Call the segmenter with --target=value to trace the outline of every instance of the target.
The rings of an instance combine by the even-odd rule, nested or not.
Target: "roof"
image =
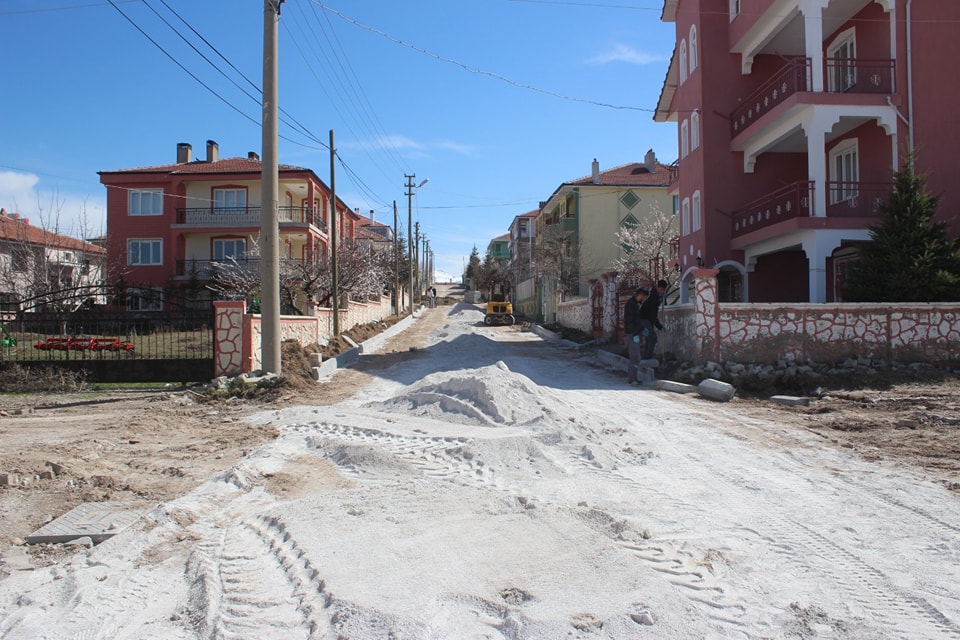
[[[27,219],[19,217],[19,214],[4,214],[0,218],[0,241],[26,242],[33,245],[98,254],[105,254],[105,249],[85,241],[48,231],[44,229],[30,225]]]
[[[671,111],[671,105],[676,91],[678,87],[678,74],[677,49],[675,45],[671,58],[663,83],[655,112],[653,118],[655,122],[677,121],[677,117],[676,113]]]
[[[654,170],[650,171],[644,163],[638,163],[634,162],[616,167],[599,173],[599,183],[594,183],[592,176],[588,176],[564,183],[568,185],[581,186],[634,186],[665,187],[671,185],[671,168],[667,165],[657,162],[654,166]]]
[[[238,157],[220,159],[212,162],[201,160],[197,160],[185,163],[177,163],[164,165],[103,171],[97,173],[103,174],[120,173],[163,173],[179,175],[195,174],[248,173],[262,173],[262,162],[258,159]],[[278,167],[280,171],[312,171],[307,168],[281,164]]]

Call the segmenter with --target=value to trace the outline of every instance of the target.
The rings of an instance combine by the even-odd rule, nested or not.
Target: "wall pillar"
[[[694,338],[696,342],[697,360],[702,363],[709,360],[720,361],[719,312],[717,282],[718,269],[695,269],[691,275],[693,281],[695,293],[694,310]]]
[[[214,376],[235,376],[244,372],[244,358],[245,334],[243,325],[246,306],[246,301],[213,301],[215,314],[214,323]]]

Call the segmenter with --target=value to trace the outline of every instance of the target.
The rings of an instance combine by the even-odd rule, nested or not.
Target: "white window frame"
[[[688,65],[687,56],[687,44],[685,39],[681,39],[679,47],[679,67],[680,83],[681,85],[686,81],[688,73],[687,63]]]
[[[740,14],[741,8],[741,0],[729,0],[729,17],[731,22]]]
[[[130,216],[158,216],[163,214],[163,189],[137,189],[128,191],[128,212]]]
[[[694,111],[691,115],[690,124],[690,138],[691,142],[690,147],[691,151],[696,150],[700,145],[700,120],[698,111]]]
[[[221,261],[233,258],[239,261],[243,261],[246,255],[245,250],[246,240],[243,238],[213,238],[213,253],[212,257],[214,261]],[[229,245],[232,247],[232,252],[228,253],[223,250]]]
[[[163,263],[163,240],[158,238],[131,238],[127,240],[127,262],[128,266],[161,266]],[[148,251],[150,255],[147,262],[141,258],[145,246],[150,247]]]
[[[685,197],[682,201],[681,211],[682,209],[681,220],[681,235],[686,236],[690,234],[690,199]]]
[[[128,288],[126,291],[126,307],[128,311],[159,311],[163,310],[163,293],[162,289],[145,288]]]
[[[680,147],[681,151],[680,155],[681,159],[686,158],[689,153],[689,123],[686,119],[681,122],[680,133]]]
[[[827,74],[828,92],[845,92],[854,86],[857,82],[856,59],[856,31],[854,26],[838,34],[827,48],[826,57],[834,61]],[[850,60],[849,64],[837,64],[836,59]]]
[[[691,76],[698,65],[697,31],[695,25],[691,25],[689,33],[689,46],[688,50],[689,64],[689,73]]]
[[[238,211],[247,209],[247,189],[243,188],[215,188],[213,192],[214,210],[223,211]],[[242,198],[237,197],[242,194]]]
[[[693,193],[691,210],[692,224],[692,231],[696,232],[700,230],[702,225],[701,212],[701,195],[699,190]]]
[[[854,199],[858,196],[859,170],[859,144],[857,138],[852,138],[839,143],[829,152],[830,181],[841,185],[834,184],[830,190],[830,204],[836,204]],[[843,183],[854,183],[845,187]]]

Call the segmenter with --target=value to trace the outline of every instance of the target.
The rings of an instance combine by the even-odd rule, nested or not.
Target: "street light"
[[[409,276],[409,304],[408,309],[411,316],[413,315],[414,270],[416,265],[413,261],[414,252],[413,237],[412,208],[412,198],[414,190],[423,186],[430,181],[428,177],[416,185],[412,184],[416,174],[409,175],[403,174],[408,179],[406,184],[407,190],[406,194],[408,199],[408,261],[410,265]]]

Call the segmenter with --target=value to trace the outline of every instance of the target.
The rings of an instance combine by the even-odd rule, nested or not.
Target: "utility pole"
[[[334,132],[331,128],[329,135],[330,161],[331,213],[331,258],[333,335],[338,336],[340,332],[339,321],[339,298],[338,265],[337,247],[338,243],[338,219],[336,201],[335,172],[335,159]]]
[[[421,296],[422,288],[422,273],[419,266],[420,254],[420,225],[418,220],[415,224],[415,228],[414,259],[414,264],[416,271],[417,293],[417,300],[422,300]]]
[[[278,165],[278,50],[277,41],[280,6],[284,0],[264,0],[263,55],[263,92],[262,96],[261,253],[260,271],[261,285],[261,367],[264,372],[282,375],[281,362],[280,300],[279,287],[279,226],[277,214],[279,186]]]
[[[416,174],[410,175],[405,174],[407,181],[406,185],[407,189],[406,193],[408,201],[408,252],[409,274],[409,298],[408,309],[411,316],[413,315],[413,293],[414,289],[413,258],[413,249],[412,198],[414,186],[413,181]]]
[[[395,314],[399,316],[401,305],[400,282],[400,270],[398,226],[398,212],[396,200],[394,200],[393,204],[394,226],[393,224],[394,238],[395,277],[394,280],[394,291],[395,303],[394,308]]]

